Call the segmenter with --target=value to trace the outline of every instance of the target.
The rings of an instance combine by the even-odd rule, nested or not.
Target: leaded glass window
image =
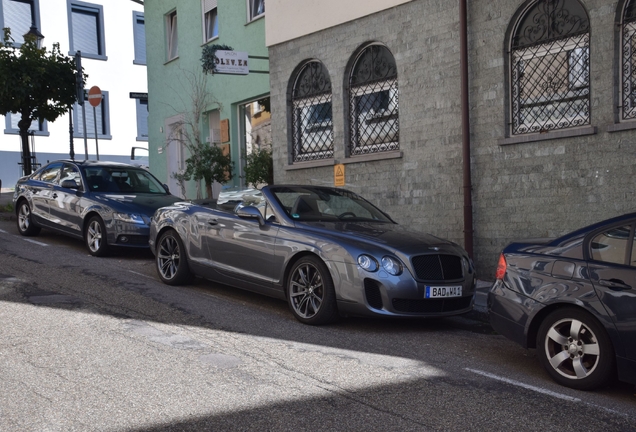
[[[359,53],[353,65],[349,79],[349,117],[350,139],[349,155],[356,155],[388,151],[399,149],[398,96],[397,69],[393,55],[387,48],[381,45],[370,45]]]
[[[512,135],[551,131],[590,124],[590,95],[589,20],[585,10],[578,0],[539,0],[530,5],[520,18],[512,34],[511,49],[511,83]]]
[[[622,118],[626,120],[636,118],[636,1],[631,0],[626,3],[623,15],[622,36],[622,112]]]
[[[333,140],[332,101],[332,92],[329,74],[324,65],[318,61],[309,61],[302,67],[297,75],[292,91],[292,160],[296,162],[333,158],[334,153]]]

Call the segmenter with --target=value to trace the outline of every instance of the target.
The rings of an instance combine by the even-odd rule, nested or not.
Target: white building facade
[[[88,75],[85,90],[98,85],[103,95],[102,103],[94,110],[86,101],[86,148],[81,106],[73,110],[73,144],[75,160],[92,159],[96,159],[98,152],[100,160],[129,161],[132,147],[147,147],[148,135],[147,119],[148,115],[145,28],[143,6],[130,0],[96,1],[92,2],[72,0],[0,0],[0,28],[9,27],[16,45],[21,44],[32,23],[31,8],[34,8],[36,28],[45,36],[41,44],[49,50],[54,43],[59,43],[62,52],[73,57],[77,51],[81,52],[84,71]],[[33,123],[31,141],[35,150],[35,163],[44,164],[51,160],[70,157],[71,145],[69,115],[65,114],[53,122]],[[0,178],[3,188],[12,187],[21,175],[21,146],[17,126],[19,116],[8,113],[0,116]],[[97,130],[97,144],[94,136]]]

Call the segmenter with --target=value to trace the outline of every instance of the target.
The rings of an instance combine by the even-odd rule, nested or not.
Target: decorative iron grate
[[[626,4],[623,17],[622,36],[622,115],[623,119],[632,119],[636,118],[636,24],[636,1],[632,0]]]
[[[292,155],[294,162],[308,161],[329,158],[333,158],[333,133],[331,84],[328,72],[322,63],[318,61],[310,61],[300,70],[292,91]]]
[[[356,61],[351,74],[349,84],[349,91],[350,155],[356,155],[395,150],[399,149],[398,97],[397,68],[392,54],[386,47],[379,45],[370,45],[361,52]]]
[[[590,95],[589,22],[586,12],[577,0],[540,0],[530,7],[520,20],[512,39],[511,71],[512,134],[520,134],[562,129],[590,124]]]

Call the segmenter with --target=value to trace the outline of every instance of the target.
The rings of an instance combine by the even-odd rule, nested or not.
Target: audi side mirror
[[[69,180],[63,180],[60,186],[63,188],[70,189],[79,189],[80,186],[79,186],[75,180],[71,179]]]

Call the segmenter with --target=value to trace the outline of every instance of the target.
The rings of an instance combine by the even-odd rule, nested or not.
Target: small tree
[[[181,99],[182,105],[187,108],[185,112],[173,107],[174,111],[181,113],[180,118],[173,126],[168,142],[176,142],[183,146],[188,152],[189,156],[185,161],[186,168],[183,172],[170,174],[180,183],[183,191],[185,181],[193,180],[197,182],[197,199],[201,199],[200,181],[204,179],[207,197],[212,199],[212,182],[227,183],[232,177],[233,163],[228,155],[224,155],[222,149],[213,144],[202,141],[202,120],[205,113],[214,109],[220,109],[221,105],[213,98],[207,90],[207,79],[206,74],[182,70],[184,91],[174,91],[179,98],[183,95],[189,96],[189,99]]]
[[[206,188],[206,194],[208,199],[212,198],[212,182],[225,183],[232,178],[233,163],[229,155],[224,155],[222,149],[216,146],[203,142],[200,146],[194,149],[194,153],[185,162],[186,168],[182,176],[184,180],[193,180],[197,181],[204,180]]]
[[[62,54],[59,44],[54,44],[51,50],[47,52],[46,48],[38,48],[35,36],[25,36],[25,41],[19,48],[15,47],[8,28],[4,28],[4,37],[0,43],[0,113],[20,114],[18,125],[21,139],[24,175],[28,175],[32,173],[31,156],[28,141],[28,131],[33,121],[46,120],[52,122],[69,110],[77,99],[76,82],[77,71],[74,59]],[[86,75],[82,74],[81,81],[85,81]]]
[[[271,146],[267,146],[255,150],[246,157],[245,173],[244,178],[247,185],[252,184],[254,188],[259,188],[264,184],[273,184],[273,162]]]

